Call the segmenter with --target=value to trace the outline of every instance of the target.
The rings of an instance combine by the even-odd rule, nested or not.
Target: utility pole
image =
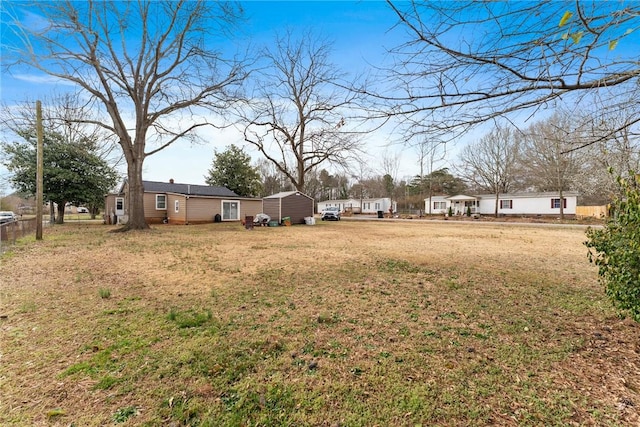
[[[36,120],[37,142],[37,161],[36,184],[36,240],[42,240],[43,226],[43,145],[44,147],[43,138],[42,110],[41,101],[37,100],[36,103]]]

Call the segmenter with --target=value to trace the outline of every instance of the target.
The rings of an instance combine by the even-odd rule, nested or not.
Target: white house
[[[355,213],[372,214],[377,214],[378,211],[388,212],[392,203],[390,198],[363,198],[361,207],[361,199],[350,199],[328,200],[317,203],[317,208],[318,214],[328,207],[338,207],[342,212],[349,210]],[[397,203],[393,201],[393,207],[394,213],[397,209]]]
[[[503,215],[560,215],[560,197],[558,192],[548,192],[540,193],[524,192],[522,193],[510,193],[500,194],[498,198],[498,214]],[[482,194],[470,196],[465,195],[445,196],[435,196],[425,199],[425,212],[433,214],[446,214],[450,207],[453,215],[464,215],[469,207],[472,214],[493,215],[495,212],[496,194]],[[568,215],[575,215],[576,211],[578,192],[566,191],[563,195],[563,214]]]

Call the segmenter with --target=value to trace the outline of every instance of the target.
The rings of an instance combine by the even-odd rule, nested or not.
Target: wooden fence
[[[576,206],[576,217],[579,218],[593,217],[596,218],[606,218],[608,215],[608,205],[601,206]]]

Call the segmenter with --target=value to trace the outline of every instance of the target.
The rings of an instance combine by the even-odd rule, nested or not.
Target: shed
[[[271,218],[280,222],[285,217],[290,217],[292,224],[305,224],[305,217],[313,217],[314,213],[314,199],[298,191],[290,191],[288,192],[282,192],[263,198],[263,212],[271,217]]]

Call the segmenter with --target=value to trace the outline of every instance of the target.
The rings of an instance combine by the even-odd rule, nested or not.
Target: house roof
[[[559,192],[516,192],[514,193],[501,193],[499,196],[500,199],[518,198],[540,198],[555,197],[559,197]],[[563,197],[578,197],[578,192],[576,191],[563,191]],[[474,197],[482,199],[486,198],[491,198],[495,199],[496,195],[494,194],[479,194]]]
[[[461,201],[476,200],[476,197],[464,195],[455,195],[457,196],[447,197],[445,198],[452,201]]]
[[[332,199],[328,200],[321,201],[318,203],[340,203],[353,202],[358,201],[355,199]]]
[[[514,193],[499,193],[499,199],[533,198],[538,198],[559,197],[559,192],[518,192]],[[462,201],[484,199],[495,199],[496,195],[494,194],[478,194],[473,196],[462,195],[448,196],[444,195],[432,196],[432,199],[437,199],[455,201]],[[563,197],[577,197],[579,194],[575,191],[563,191]],[[424,199],[429,201],[429,198]]]
[[[318,203],[340,203],[353,202],[357,202],[359,203],[361,199],[357,198],[352,198],[348,199],[335,199],[325,200]],[[389,198],[385,197],[380,197],[376,198],[363,198],[362,201],[365,202],[370,202],[382,200],[386,199],[389,200]]]
[[[144,192],[165,193],[170,193],[187,195],[200,196],[235,197],[234,198],[240,197],[239,195],[225,187],[219,186],[198,185],[166,182],[148,181],[143,180]]]

